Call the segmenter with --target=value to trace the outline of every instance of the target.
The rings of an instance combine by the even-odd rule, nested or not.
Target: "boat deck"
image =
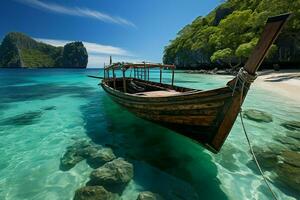
[[[147,97],[161,97],[172,96],[180,94],[182,92],[180,92],[173,90],[163,90],[159,91],[153,91],[143,92],[135,93],[135,95]]]

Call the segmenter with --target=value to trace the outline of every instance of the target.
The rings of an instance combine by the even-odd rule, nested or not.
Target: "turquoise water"
[[[271,199],[270,194],[254,167],[249,164],[251,157],[239,120],[237,120],[231,133],[219,155],[214,155],[188,139],[156,125],[138,118],[112,102],[98,85],[98,80],[86,77],[87,74],[99,74],[99,70],[15,70],[1,69],[0,75],[0,199],[14,200],[23,199],[72,199],[76,189],[82,187],[89,179],[89,175],[92,170],[83,160],[69,171],[65,172],[59,170],[60,159],[66,148],[79,139],[89,139],[99,144],[112,147],[116,155],[125,158],[135,165],[135,175],[122,194],[124,200],[136,199],[138,192],[148,190],[162,194],[167,199],[216,199]],[[278,124],[287,120],[300,120],[300,107],[299,103],[265,90],[258,85],[254,85],[250,91],[243,108],[252,108],[262,110],[272,114],[275,121],[268,124],[245,120],[246,126],[253,144],[261,146],[267,143],[275,143],[273,136],[284,135],[286,130]],[[203,75],[180,73],[175,76],[176,84],[196,88],[208,89],[222,86],[232,77],[226,76]],[[297,199],[297,195],[292,191],[272,181],[271,185],[280,199]],[[158,80],[158,72],[152,72],[154,80]],[[165,82],[170,82],[170,73],[164,77]],[[267,176],[272,180],[272,174],[267,172]]]

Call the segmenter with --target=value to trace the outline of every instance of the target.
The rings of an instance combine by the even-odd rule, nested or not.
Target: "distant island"
[[[44,67],[63,68],[86,68],[88,61],[88,56],[87,51],[82,42],[74,42],[66,44],[64,47],[56,47],[40,42],[38,42],[30,37],[22,33],[12,32],[6,35],[3,40],[0,46],[0,67],[15,68],[40,68]]]
[[[279,66],[284,66],[284,68],[295,68],[299,69],[300,63],[300,6],[299,1],[283,0],[270,1],[268,0],[254,1],[248,0],[242,1],[232,0],[228,0],[216,8],[206,16],[200,16],[194,20],[191,24],[186,25],[183,29],[179,31],[176,38],[172,40],[165,48],[163,60],[165,64],[175,64],[177,68],[186,69],[214,69],[216,68],[237,69],[244,64],[256,44],[268,17],[288,12],[292,12],[292,16],[269,53],[268,57],[263,64],[262,68],[279,68]]]

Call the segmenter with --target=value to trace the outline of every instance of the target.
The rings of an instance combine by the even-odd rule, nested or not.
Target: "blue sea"
[[[100,80],[87,77],[87,75],[96,75],[103,76],[102,70],[98,69],[75,70],[71,69],[0,69],[0,199],[7,200],[39,200],[72,199],[75,190],[85,185],[92,170],[84,160],[68,171],[59,170],[60,159],[68,146],[81,139],[86,139],[105,146],[110,146],[118,157],[122,157],[134,164],[134,178],[126,187],[121,196],[123,200],[135,200],[139,192],[147,190],[158,193],[168,199],[188,200],[199,199],[219,200],[232,199],[236,200],[247,199],[271,199],[271,195],[252,161],[248,146],[239,119],[235,123],[230,135],[219,154],[211,153],[192,141],[169,130],[147,121],[138,118],[113,102],[106,94],[98,84]],[[264,111],[272,115],[274,121],[270,123],[261,123],[245,119],[245,123],[248,133],[253,145],[260,146],[279,143],[273,138],[285,134],[287,130],[279,124],[288,120],[295,120],[300,121],[300,103],[254,84],[250,91],[242,109],[256,109]],[[175,81],[177,85],[201,89],[210,89],[223,86],[233,77],[227,76],[192,74],[180,72],[175,74]],[[271,186],[280,199],[300,199],[295,192],[276,181],[272,172],[266,171],[266,175],[269,179]],[[152,80],[159,80],[157,71],[151,71]],[[163,82],[170,82],[170,73],[165,73]]]

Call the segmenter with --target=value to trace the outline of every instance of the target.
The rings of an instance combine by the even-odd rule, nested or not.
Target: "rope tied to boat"
[[[242,67],[239,71],[236,77],[235,84],[233,90],[232,96],[233,96],[236,90],[238,83],[240,83],[242,85],[241,90],[241,98],[243,95],[243,91],[245,86],[248,90],[250,88],[246,86],[246,84],[249,85],[254,82],[257,77],[257,76],[256,72],[254,75],[249,73],[249,72]]]
[[[250,85],[252,84],[257,77],[257,74],[251,75],[253,74],[249,74],[244,68],[241,68],[238,73],[236,79],[235,84],[233,90],[232,96],[233,96],[236,90],[238,83],[242,84],[241,85],[240,92],[240,109],[239,114],[243,130],[244,133],[254,161],[256,165],[268,188],[272,195],[275,200],[279,200],[278,199],[275,193],[271,187],[268,181],[266,176],[265,176],[257,159],[255,153],[253,149],[248,135],[246,130],[242,115],[242,106],[244,91],[245,87],[248,91]]]

